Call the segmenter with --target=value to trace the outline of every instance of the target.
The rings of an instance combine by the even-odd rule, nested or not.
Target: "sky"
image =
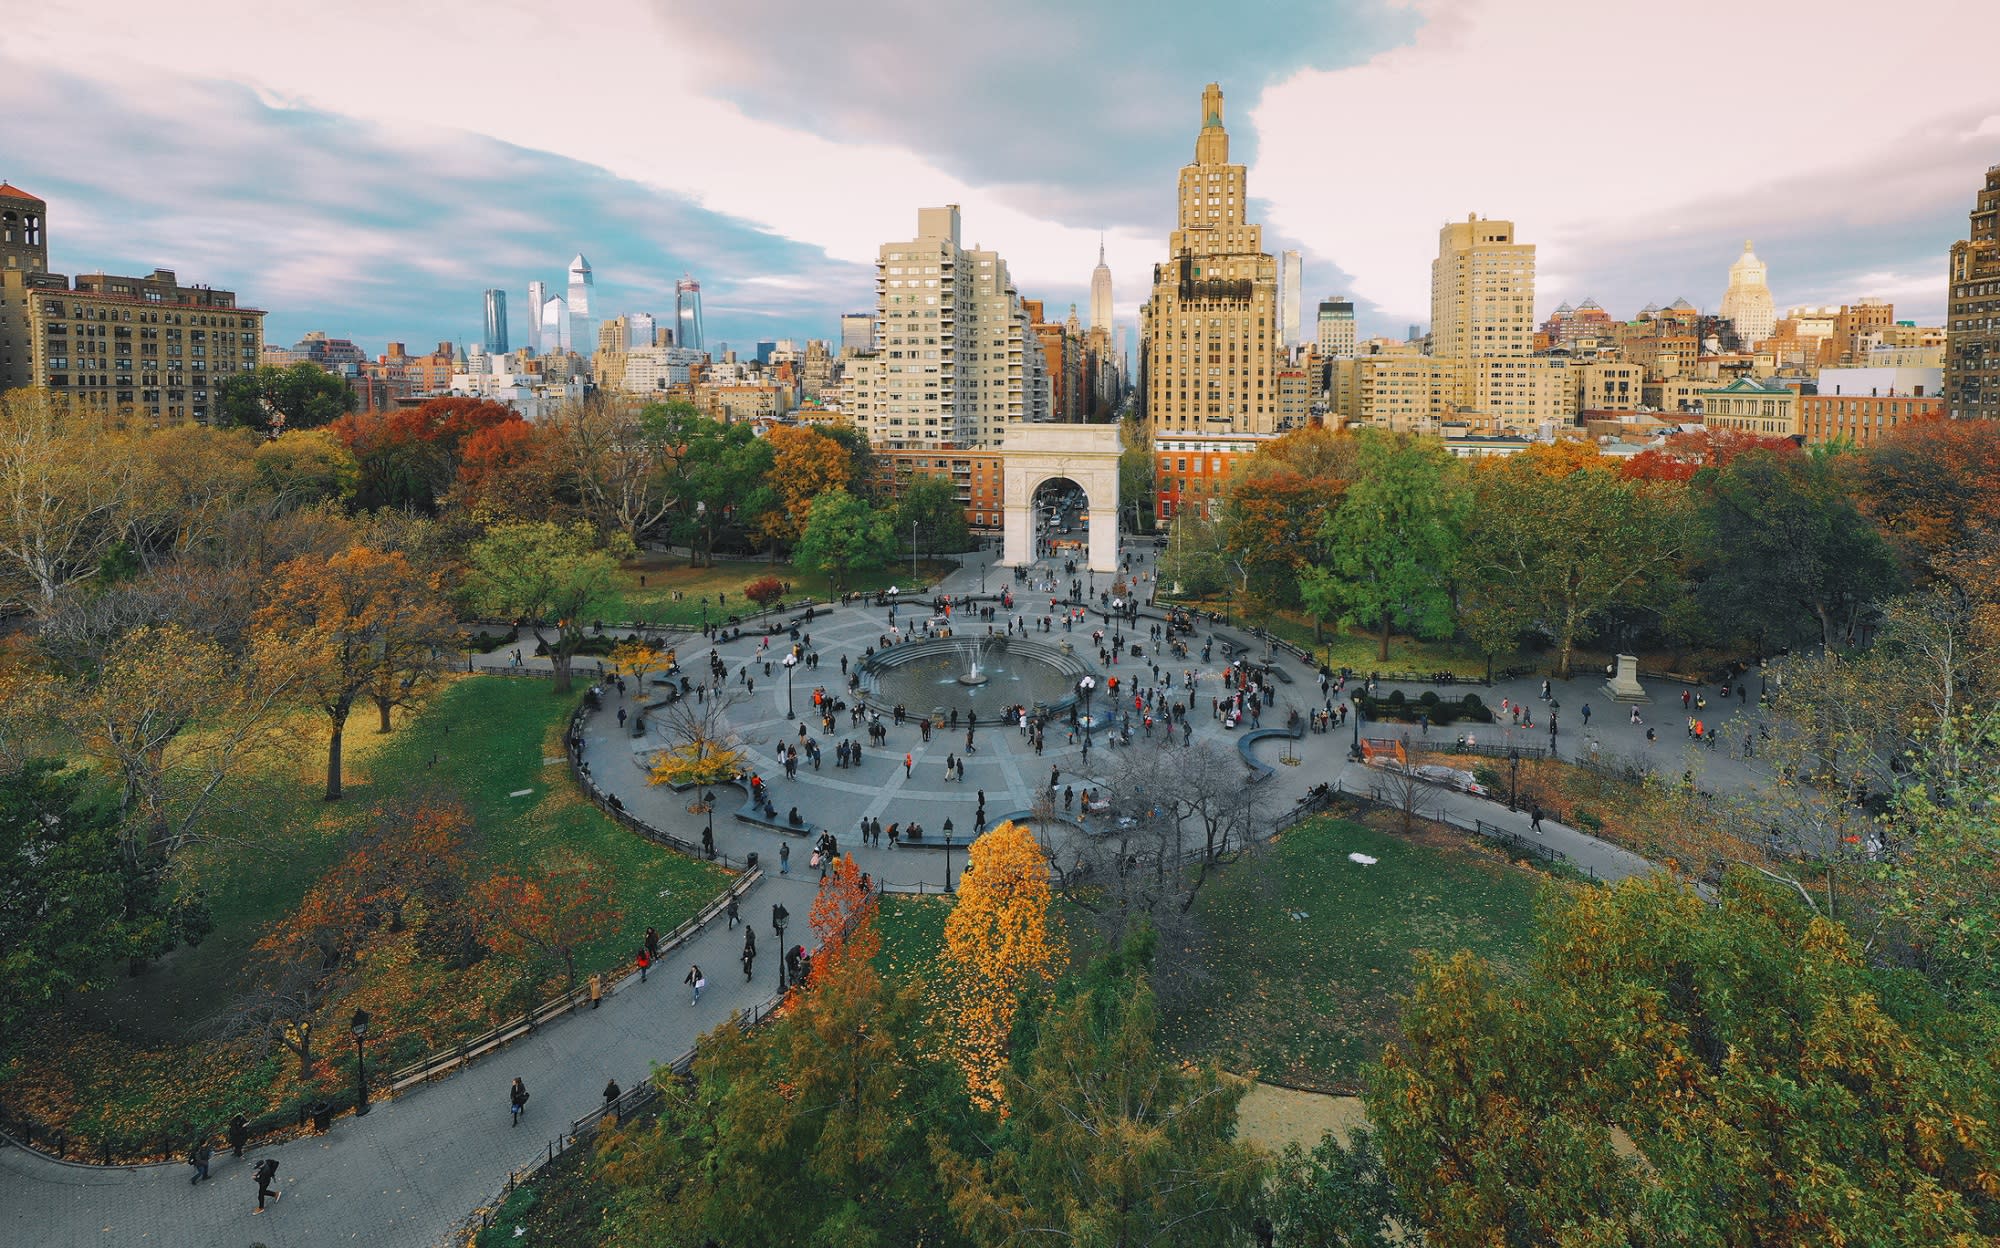
[[[1192,158],[1202,84],[1216,80],[1267,249],[1303,252],[1306,336],[1319,297],[1354,297],[1364,335],[1426,323],[1438,227],[1471,214],[1509,219],[1538,250],[1537,314],[1593,296],[1616,317],[1680,297],[1714,310],[1744,239],[1754,239],[1780,307],[1888,297],[1902,319],[1942,322],[1946,259],[1988,165],[2000,164],[2000,75],[1990,71],[2000,9],[1992,0],[1930,0],[1888,12],[1875,0],[1825,0],[1812,8],[1689,0],[1669,7],[1618,0],[1101,0],[851,0],[847,3],[670,0],[353,2],[282,0],[49,0],[11,17],[0,57],[0,178],[44,198],[56,272],[173,270],[267,310],[266,340],[284,345],[315,328],[379,352],[384,342],[478,341],[485,288],[506,290],[518,346],[530,280],[561,291],[572,254],[592,261],[598,316],[645,310],[669,321],[676,277],[702,282],[708,343],[837,336],[840,312],[871,308],[876,247],[912,235],[920,206],[961,204],[965,242],[999,250],[1024,296],[1087,310],[1090,271],[1104,242],[1121,323],[1132,326],[1172,227],[1177,169]]]

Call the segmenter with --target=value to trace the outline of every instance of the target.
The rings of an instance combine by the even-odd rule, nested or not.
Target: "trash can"
[[[333,1113],[333,1107],[329,1102],[323,1101],[313,1105],[311,1112],[311,1118],[314,1130],[323,1133],[329,1130]]]
[[[759,859],[759,854],[754,851],[748,854],[746,858],[746,870],[753,870],[758,867]]]

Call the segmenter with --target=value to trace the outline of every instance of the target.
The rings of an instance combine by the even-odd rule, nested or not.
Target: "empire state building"
[[[1142,314],[1146,359],[1146,407],[1150,429],[1157,435],[1266,435],[1274,432],[1280,415],[1276,377],[1279,341],[1276,261],[1262,249],[1261,227],[1247,222],[1246,166],[1230,163],[1221,87],[1212,83],[1205,88],[1193,162],[1183,167],[1179,176],[1178,227],[1170,236],[1168,261],[1154,266],[1152,295]]]

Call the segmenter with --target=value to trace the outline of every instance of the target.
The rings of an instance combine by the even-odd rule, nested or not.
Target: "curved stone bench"
[[[1252,747],[1261,740],[1282,738],[1301,739],[1302,731],[1296,732],[1289,728],[1257,728],[1245,733],[1238,738],[1237,747],[1239,754],[1250,771],[1249,783],[1261,783],[1275,775],[1275,769],[1255,758]]]

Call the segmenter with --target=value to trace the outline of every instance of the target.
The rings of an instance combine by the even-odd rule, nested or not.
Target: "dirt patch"
[[[1310,1151],[1327,1132],[1336,1132],[1344,1142],[1355,1127],[1366,1124],[1366,1112],[1359,1097],[1303,1091],[1255,1081],[1239,1107],[1238,1137],[1276,1153],[1293,1142]]]

